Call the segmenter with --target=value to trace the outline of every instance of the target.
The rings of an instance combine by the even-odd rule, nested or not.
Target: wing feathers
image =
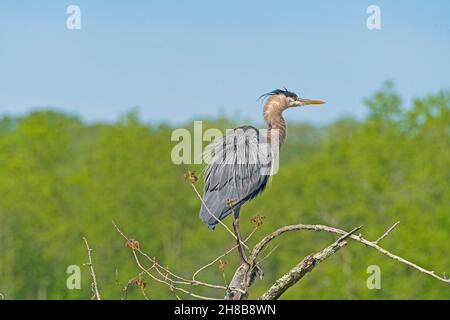
[[[209,164],[206,169],[205,180],[205,190],[203,200],[205,204],[217,219],[223,219],[232,211],[229,205],[229,200],[233,199],[235,205],[233,209],[238,210],[243,203],[259,194],[266,186],[269,176],[263,173],[268,171],[261,170],[270,166],[271,159],[268,150],[266,138],[258,132],[256,128],[249,126],[234,129],[222,137],[217,139],[206,148],[205,159]],[[213,229],[218,222],[202,204],[200,211],[200,218]]]

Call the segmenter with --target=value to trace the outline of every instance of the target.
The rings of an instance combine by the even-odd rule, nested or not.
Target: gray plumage
[[[256,196],[263,191],[269,178],[271,163],[271,157],[270,146],[267,142],[267,136],[262,134],[255,128],[251,126],[245,126],[234,129],[225,135],[217,139],[206,148],[205,157],[205,161],[209,163],[205,171],[205,187],[203,199],[204,204],[200,207],[200,218],[207,224],[210,229],[214,229],[219,220],[222,220],[232,212],[238,213],[242,204]],[[230,200],[234,203],[230,206]]]
[[[238,241],[241,260],[245,261],[245,255],[242,247],[239,226],[239,210],[243,204],[263,191],[271,174],[276,172],[278,161],[278,151],[286,137],[286,123],[282,115],[283,111],[289,108],[326,103],[321,100],[313,100],[301,98],[296,94],[286,89],[277,89],[261,96],[260,98],[267,98],[264,108],[263,117],[269,129],[264,134],[259,132],[256,128],[249,126],[240,127],[230,131],[225,135],[217,139],[207,147],[205,159],[208,165],[205,171],[205,187],[202,205],[200,211],[200,217],[212,230],[219,221],[234,211],[234,220],[233,224]]]

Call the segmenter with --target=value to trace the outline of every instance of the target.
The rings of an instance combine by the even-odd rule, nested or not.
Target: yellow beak
[[[320,100],[303,99],[300,98],[296,100],[298,101],[303,105],[311,105],[324,104],[327,102]]]

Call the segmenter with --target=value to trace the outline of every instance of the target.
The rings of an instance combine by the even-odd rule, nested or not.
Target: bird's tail
[[[230,214],[234,212],[238,214],[243,203],[246,199],[241,200],[238,202],[231,208],[227,205],[220,204],[225,201],[218,201],[221,199],[215,199],[221,196],[216,192],[211,192],[204,195],[203,202],[200,211],[200,217],[204,223],[206,223],[210,229],[214,230],[216,225]]]
[[[203,222],[207,224],[210,229],[214,230],[215,226],[220,222],[217,220],[222,220],[231,213],[231,209],[227,207],[225,203],[220,198],[219,192],[209,192],[205,193],[202,206],[201,206],[199,215]]]
[[[203,204],[201,207],[199,215],[203,222],[207,224],[209,229],[214,230],[216,225],[219,223],[218,220],[219,219],[220,219],[221,214],[217,215]]]

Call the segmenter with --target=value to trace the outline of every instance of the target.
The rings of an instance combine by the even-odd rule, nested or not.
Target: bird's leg
[[[233,214],[233,226],[234,230],[237,240],[237,245],[238,251],[240,258],[240,263],[241,265],[245,265],[250,268],[251,266],[246,256],[245,249],[240,230],[239,222],[239,218],[240,208],[238,210],[234,209],[232,210]],[[264,272],[261,267],[257,264],[255,264],[255,266],[256,272],[261,279],[263,278],[264,274]]]
[[[245,249],[243,245],[240,229],[239,224],[239,208],[238,210],[234,209],[233,212],[233,226],[237,239],[237,246],[240,258],[240,261],[241,265],[244,264],[249,265],[245,252]]]

